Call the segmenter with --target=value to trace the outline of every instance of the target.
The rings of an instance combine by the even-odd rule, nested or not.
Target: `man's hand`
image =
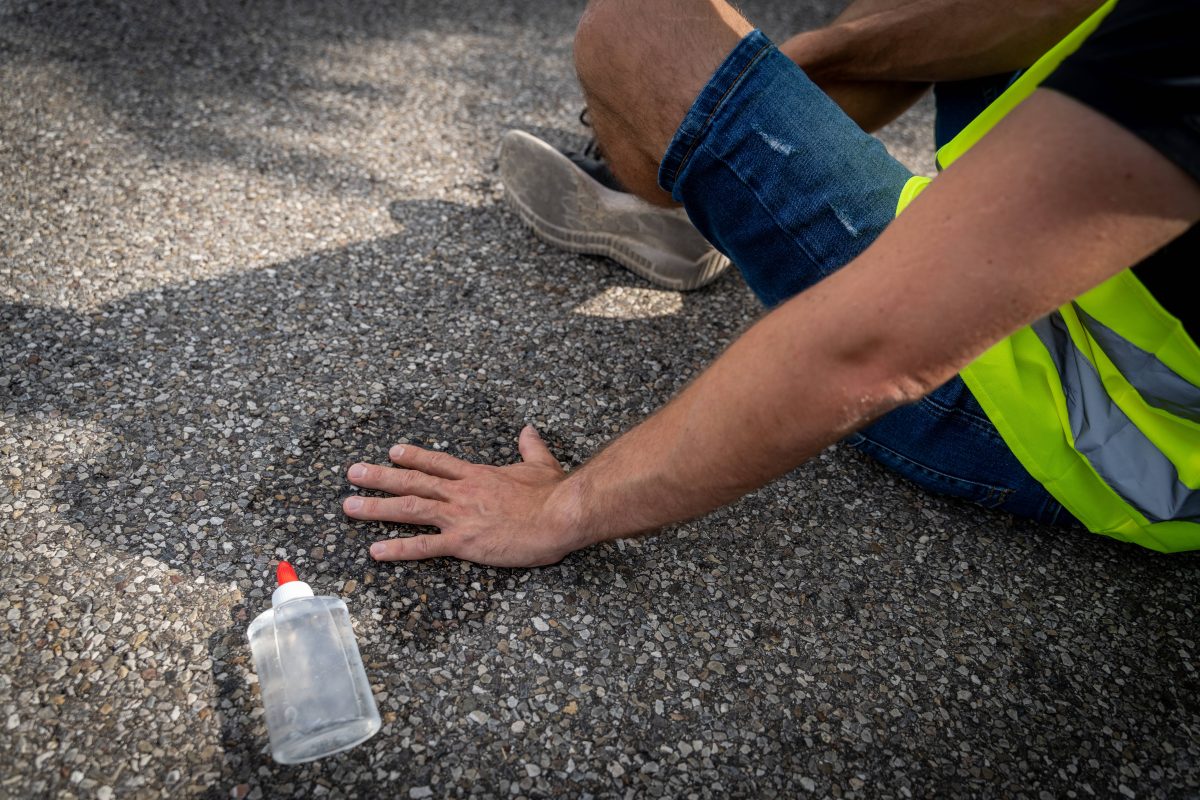
[[[356,486],[386,492],[394,497],[380,498],[348,497],[343,503],[344,513],[353,518],[440,527],[440,535],[426,534],[377,542],[369,548],[373,558],[388,561],[448,556],[494,566],[527,567],[556,563],[568,553],[591,543],[575,530],[569,504],[558,491],[566,479],[565,472],[532,426],[525,426],[519,438],[520,463],[502,467],[473,464],[450,455],[405,444],[392,447],[388,455],[397,468],[360,463],[350,466],[346,476]]]

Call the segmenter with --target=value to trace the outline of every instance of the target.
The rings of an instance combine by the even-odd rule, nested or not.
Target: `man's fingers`
[[[432,451],[406,444],[397,444],[390,449],[389,458],[397,465],[438,477],[456,479],[464,477],[474,465],[443,452]]]
[[[379,490],[395,495],[414,495],[436,500],[446,500],[445,480],[417,470],[400,469],[360,463],[351,466],[347,471],[347,477],[355,486]]]
[[[535,428],[531,425],[526,425],[522,430],[519,437],[519,451],[524,461],[528,463],[542,464],[561,469],[559,462],[551,453]]]
[[[370,554],[374,559],[382,561],[414,560],[457,555],[458,538],[454,534],[443,533],[439,534],[422,534],[411,537],[380,541],[371,545]]]
[[[445,519],[446,504],[440,502],[416,496],[373,498],[350,496],[343,501],[343,509],[348,516],[363,520],[375,520],[441,527]]]

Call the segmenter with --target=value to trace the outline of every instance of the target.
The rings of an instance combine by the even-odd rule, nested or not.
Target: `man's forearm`
[[[869,0],[853,4],[829,26],[792,37],[780,49],[799,64],[818,84],[828,81],[876,81],[927,82],[957,80],[1012,71],[1027,67],[1100,5],[1099,0],[1018,0],[1001,4],[991,0]]]
[[[849,299],[818,286],[771,314],[751,328],[672,402],[604,450],[565,481],[558,493],[590,541],[638,533],[702,514],[736,499],[817,453],[823,448],[905,400],[915,399],[925,387],[894,383],[889,367],[875,358],[887,350],[871,339],[870,327],[845,324],[853,312]]]
[[[864,131],[875,131],[898,117],[923,95],[932,82],[955,80],[1007,72],[1028,66],[1098,6],[1098,0],[1020,0],[1014,3],[997,3],[980,0],[856,0],[828,26],[796,35],[780,45],[781,51],[797,63]]]

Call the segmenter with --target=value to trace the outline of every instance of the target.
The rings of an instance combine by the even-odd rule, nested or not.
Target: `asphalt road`
[[[929,496],[840,446],[732,507],[650,539],[594,548],[538,571],[493,570],[446,561],[394,566],[372,563],[366,545],[395,531],[341,516],[345,466],[407,440],[492,463],[513,459],[519,427],[535,422],[562,460],[573,465],[667,399],[760,312],[735,274],[696,294],[660,292],[609,262],[559,253],[533,240],[503,203],[493,153],[503,131],[520,126],[561,144],[582,143],[569,43],[581,5],[502,0],[485,3],[0,3],[0,797],[794,797],[1187,797],[1200,795],[1200,678],[1197,673],[1198,558],[1153,554]],[[346,597],[385,725],[367,745],[313,765],[283,768],[271,762],[244,630],[269,599],[273,561],[286,555],[318,591]],[[766,32],[779,37],[829,18],[826,2],[772,4],[744,4]],[[930,108],[926,103],[883,136],[911,167],[928,170]]]

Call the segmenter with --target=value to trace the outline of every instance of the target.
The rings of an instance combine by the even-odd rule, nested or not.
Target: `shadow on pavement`
[[[597,422],[602,419],[607,437],[655,408],[739,328],[754,302],[735,291],[683,296],[682,304],[713,307],[698,326],[686,314],[643,320],[613,320],[570,313],[605,286],[643,283],[598,259],[567,259],[547,251],[495,212],[436,200],[392,204],[401,234],[244,273],[131,295],[86,314],[17,304],[0,305],[5,407],[15,418],[66,419],[94,443],[85,459],[63,465],[54,500],[71,505],[67,515],[108,545],[183,569],[226,576],[235,564],[257,574],[284,548],[367,539],[383,532],[378,526],[347,522],[338,503],[349,490],[343,470],[356,459],[384,461],[387,447],[399,438],[448,449],[466,458],[501,463],[515,458],[515,434],[527,420],[539,425],[553,450],[567,462],[578,463],[597,446]],[[461,233],[470,227],[492,238],[515,237],[522,245],[482,253]],[[575,407],[569,420],[556,404]]]
[[[353,194],[372,194],[379,177],[329,148],[316,150],[292,145],[290,131],[339,137],[365,130],[381,115],[394,112],[417,115],[429,126],[446,114],[468,120],[486,110],[489,118],[507,102],[501,93],[488,94],[496,76],[514,73],[513,56],[499,41],[521,35],[530,41],[520,69],[558,74],[569,55],[569,37],[580,8],[558,4],[527,8],[499,2],[489,9],[487,25],[479,23],[478,5],[470,2],[380,4],[363,0],[335,3],[316,1],[248,3],[231,0],[208,2],[60,2],[10,4],[0,11],[0,52],[10,61],[51,65],[84,91],[106,116],[158,158],[229,163],[248,170],[291,176]],[[390,79],[362,76],[361,52],[373,42],[401,43],[406,58],[391,58],[395,66]],[[456,37],[469,57],[447,59],[435,43]]]

